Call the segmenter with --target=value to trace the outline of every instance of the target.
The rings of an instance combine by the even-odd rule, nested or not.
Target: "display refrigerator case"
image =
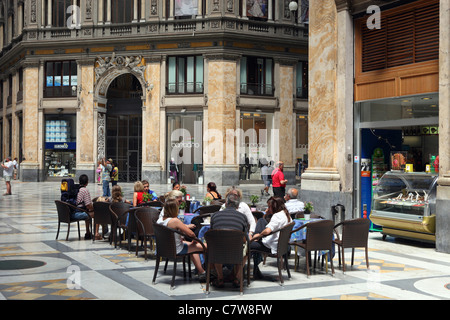
[[[438,175],[425,173],[409,173],[390,171],[383,175],[374,191],[372,203],[372,210],[370,216],[372,222],[382,227],[383,239],[388,235],[396,237],[407,238],[431,242],[435,242],[436,190]]]

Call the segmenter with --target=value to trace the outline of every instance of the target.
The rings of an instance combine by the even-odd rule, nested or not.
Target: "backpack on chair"
[[[77,196],[80,188],[80,184],[75,184],[73,179],[69,178],[66,178],[61,180],[61,201],[66,202],[72,205],[77,206]]]

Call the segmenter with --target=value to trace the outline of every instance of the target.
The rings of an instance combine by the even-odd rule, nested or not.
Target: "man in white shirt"
[[[3,194],[6,195],[11,195],[11,180],[13,175],[14,169],[14,165],[10,157],[7,157],[4,163],[2,163],[2,166],[4,170],[3,172],[3,176],[5,180],[6,184],[6,193]]]
[[[295,213],[293,212],[304,211],[305,206],[303,202],[297,199],[298,195],[298,190],[295,188],[290,188],[285,196],[286,203],[285,204],[286,208],[288,209],[289,213]]]

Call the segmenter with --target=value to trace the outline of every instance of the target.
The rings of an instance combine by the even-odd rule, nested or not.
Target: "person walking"
[[[284,198],[285,194],[286,184],[288,180],[285,179],[283,171],[284,164],[282,161],[278,161],[276,164],[275,168],[272,173],[272,188],[275,196]]]
[[[11,181],[13,176],[14,170],[14,165],[10,157],[7,157],[2,165],[3,169],[3,176],[5,180],[6,186],[6,192],[3,194],[6,195],[11,195]]]

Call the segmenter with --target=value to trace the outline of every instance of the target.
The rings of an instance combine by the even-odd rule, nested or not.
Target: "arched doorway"
[[[107,100],[106,125],[106,157],[113,159],[119,170],[119,181],[124,182],[131,182],[141,180],[142,156],[142,100],[143,92],[141,84],[137,78],[131,73],[125,73],[117,77],[111,82],[106,95]]]

